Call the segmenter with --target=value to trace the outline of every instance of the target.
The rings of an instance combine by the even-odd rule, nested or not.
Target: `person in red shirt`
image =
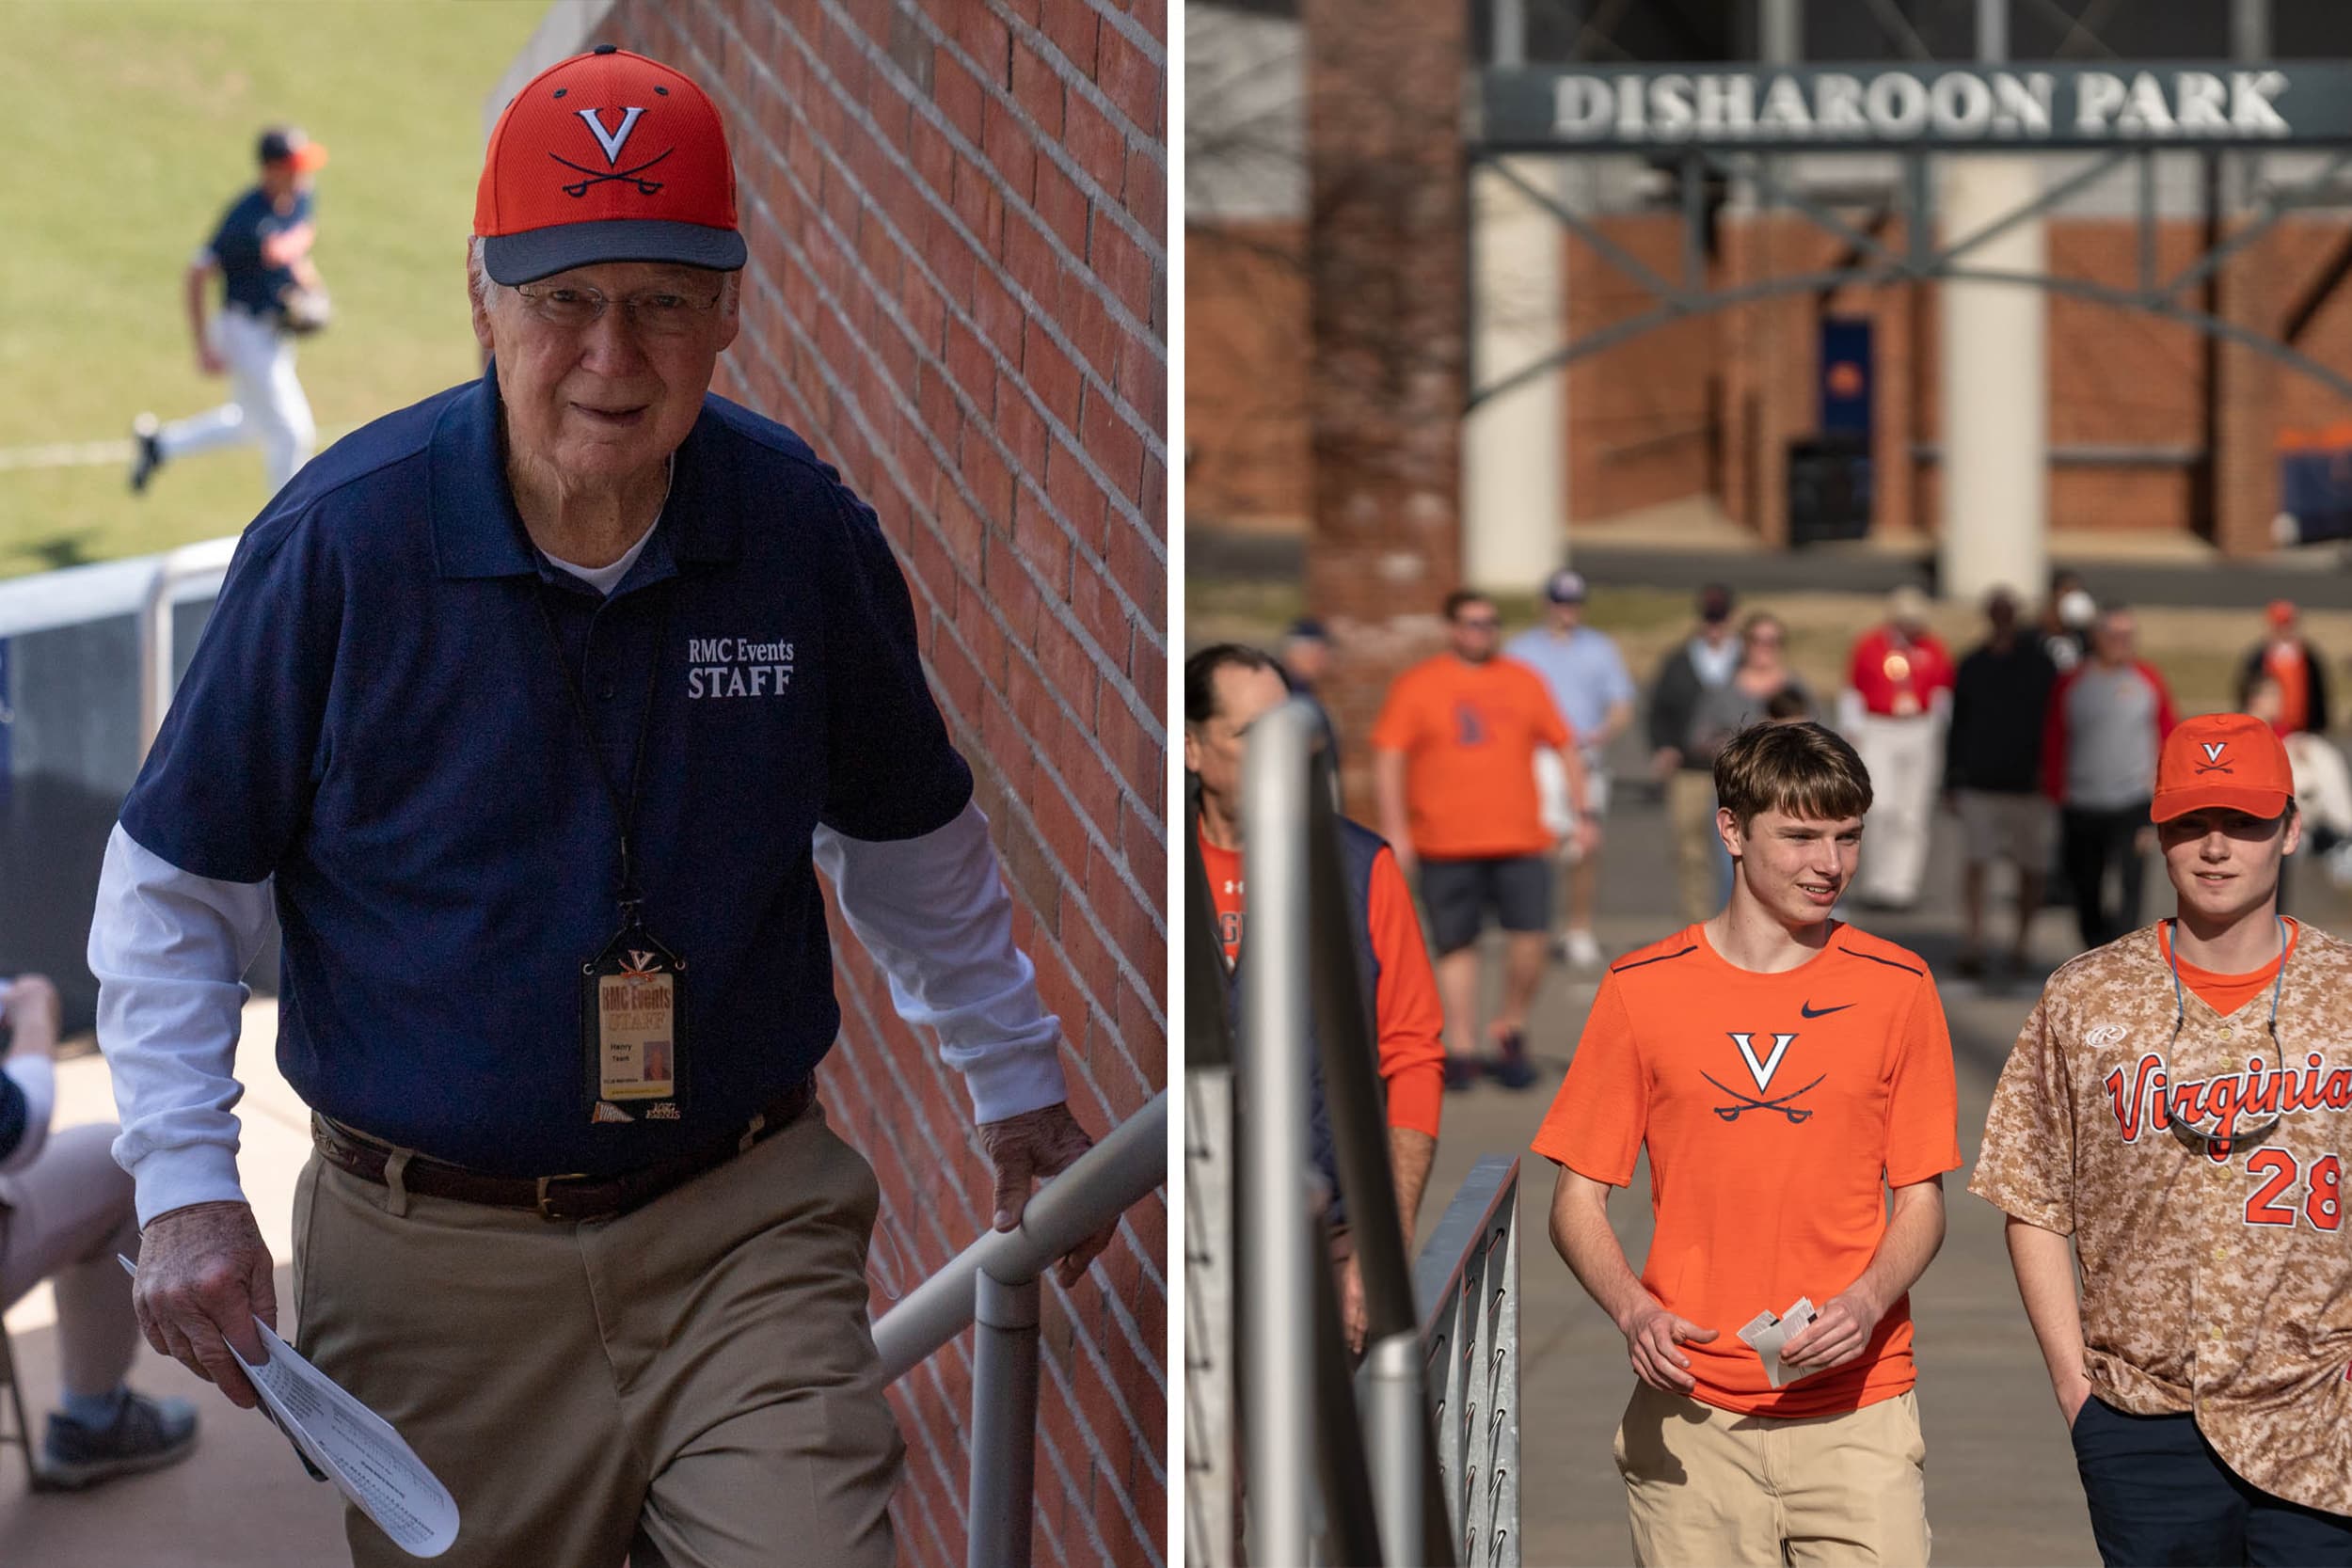
[[[1590,854],[1599,843],[1598,825],[1588,809],[1587,776],[1573,736],[1538,672],[1522,662],[1498,657],[1501,618],[1493,602],[1483,594],[1460,590],[1445,601],[1450,649],[1406,670],[1393,684],[1371,736],[1381,828],[1407,872],[1418,866],[1422,902],[1427,909],[1447,1025],[1446,1084],[1466,1088],[1477,1075],[1478,941],[1490,911],[1506,934],[1503,1000],[1486,1033],[1497,1053],[1492,1071],[1505,1088],[1527,1089],[1536,1079],[1525,1049],[1524,1024],[1549,956],[1553,839],[1542,821],[1535,761],[1539,749],[1556,752],[1566,776],[1577,850]]]
[[[1379,1072],[1385,1087],[1391,1171],[1408,1248],[1438,1142],[1443,1092],[1442,1019],[1436,983],[1408,887],[1392,850],[1368,829],[1341,817],[1343,868],[1348,873],[1359,957],[1368,959]],[[1226,642],[1201,649],[1187,659],[1184,759],[1197,814],[1197,836],[1230,979],[1236,975],[1245,951],[1246,891],[1240,783],[1249,726],[1289,696],[1279,663],[1259,650]],[[1362,1287],[1342,1212],[1335,1244],[1343,1314],[1352,1347],[1360,1351],[1365,1328]],[[1318,1163],[1337,1191],[1335,1155],[1318,1104]]]
[[[1752,725],[1717,756],[1718,828],[1736,863],[1730,900],[1720,913],[1620,960],[1605,975],[1565,1081],[1532,1146],[1560,1166],[1549,1232],[1574,1275],[1625,1337],[1637,1385],[1617,1437],[1637,1562],[1651,1563],[1927,1562],[1923,1465],[1908,1293],[1939,1249],[1946,1227],[1941,1176],[1960,1165],[1953,1053],[1935,985],[1918,956],[1831,918],[1855,870],[1873,787],[1852,746],[1817,722]],[[1628,1185],[1646,1149],[1655,1232],[1642,1275],[1634,1275],[1606,1216],[1610,1188]],[[1819,1305],[1770,1359],[1747,1338],[1804,1303]]]
[[[1916,903],[1926,867],[1934,801],[1943,770],[1942,739],[1954,685],[1955,666],[1947,647],[1927,628],[1928,599],[1918,588],[1904,584],[1892,594],[1887,621],[1862,635],[1853,645],[1839,721],[1867,768],[1877,803],[1872,822],[1872,853],[1860,877],[1855,896],[1866,907],[1903,910]]]

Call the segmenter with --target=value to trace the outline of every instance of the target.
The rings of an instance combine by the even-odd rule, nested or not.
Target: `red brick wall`
[[[721,365],[720,390],[797,429],[874,504],[905,568],[938,701],[973,770],[1014,892],[1017,933],[1064,1028],[1073,1110],[1097,1132],[1136,1111],[1167,1080],[1166,1036],[1166,8],[1156,0],[622,0],[596,35],[677,66],[712,91],[730,125],[749,248],[741,334]],[[1046,1284],[1036,1561],[1159,1565],[1166,1556],[1166,1208],[1157,1193],[1129,1212],[1110,1251],[1074,1290]],[[988,1180],[961,1079],[894,1017],[884,983],[853,945],[839,951],[845,1038],[822,1075],[828,1113],[877,1164],[885,1196],[874,1256],[878,1307],[942,1265],[989,1224]],[[971,1372],[967,1335],[903,1380],[893,1392],[911,1454],[897,1514],[903,1562],[962,1564]]]

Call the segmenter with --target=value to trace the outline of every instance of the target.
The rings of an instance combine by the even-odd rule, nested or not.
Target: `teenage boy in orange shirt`
[[[1624,1334],[1638,1382],[1616,1441],[1639,1563],[1924,1563],[1929,1550],[1908,1291],[1938,1251],[1946,1228],[1941,1177],[1961,1164],[1951,1045],[1934,984],[1918,956],[1830,918],[1854,875],[1872,787],[1853,748],[1822,725],[1799,722],[1755,725],[1729,742],[1715,762],[1719,832],[1736,864],[1730,902],[1720,913],[1618,961],[1604,978],[1565,1080],[1533,1146],[1561,1165],[1550,1234],[1574,1274]],[[1654,1238],[1643,1275],[1632,1274],[1605,1214],[1608,1189],[1628,1184],[1645,1146],[1651,1163]],[[1780,1382],[1739,1333],[1762,1313],[1785,1313],[1802,1298],[1820,1304],[1819,1315],[1779,1349]]]

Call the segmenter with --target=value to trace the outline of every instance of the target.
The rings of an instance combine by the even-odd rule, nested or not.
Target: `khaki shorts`
[[[1694,1568],[1698,1565],[1924,1565],[1931,1538],[1924,1512],[1924,1443],[1913,1392],[1832,1416],[1788,1419],[1740,1415],[1638,1384],[1616,1437],[1614,1457],[1627,1487],[1634,1561],[1648,1568]]]
[[[1963,831],[1963,851],[1967,864],[1978,865],[2004,860],[2027,872],[2043,873],[2053,864],[2056,837],[2056,810],[2054,804],[2040,794],[1957,791],[1956,804]]]

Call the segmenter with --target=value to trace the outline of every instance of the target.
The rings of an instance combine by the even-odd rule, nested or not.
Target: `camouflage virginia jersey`
[[[2352,1513],[2352,1231],[2344,1227],[2343,1163],[2352,1155],[2352,947],[2304,925],[2283,969],[2273,1044],[2269,987],[2225,1020],[2185,986],[2178,993],[2153,926],[2083,956],[2054,974],[2013,1049],[1997,1086],[1971,1190],[2024,1222],[2074,1238],[2080,1264],[2087,1372],[2097,1395],[2119,1409],[2145,1415],[2193,1412],[2200,1430],[2233,1472],[2267,1494],[2335,1513]],[[2190,1147],[2171,1128],[2173,1116],[2217,1139],[2239,1134],[2225,1155]]]

